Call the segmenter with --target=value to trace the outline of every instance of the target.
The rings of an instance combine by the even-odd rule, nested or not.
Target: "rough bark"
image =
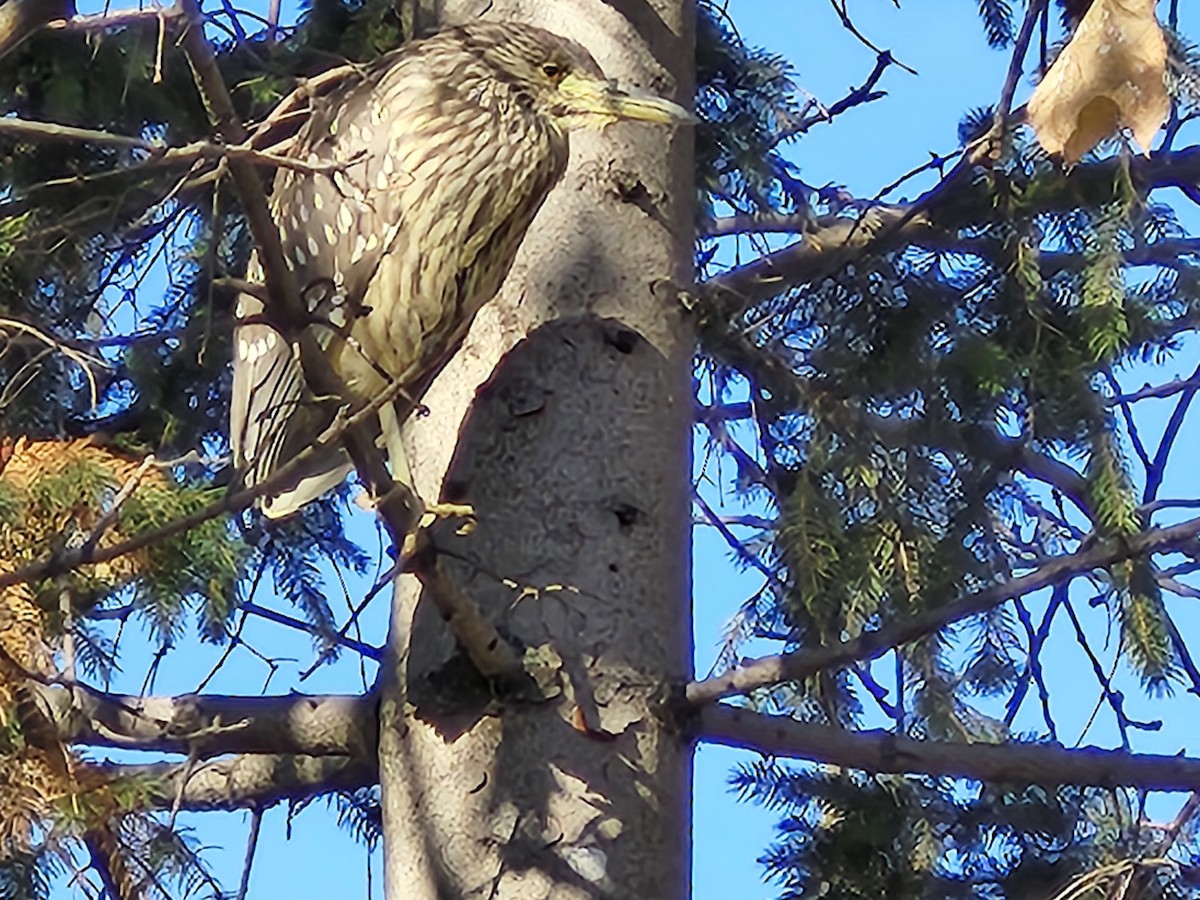
[[[29,689],[38,691],[52,715],[61,741],[75,744],[195,754],[199,759],[226,753],[252,753],[330,755],[370,761],[378,738],[375,695],[352,695],[224,696],[215,694],[141,697],[106,694],[80,686],[73,692],[61,687],[31,684]]]
[[[387,895],[412,900],[620,897],[668,900],[689,894],[690,744],[671,724],[668,689],[690,670],[689,548],[690,328],[670,286],[688,283],[692,184],[689,133],[622,123],[599,134],[573,135],[571,169],[536,221],[502,296],[481,313],[464,347],[424,399],[431,414],[414,422],[408,435],[418,488],[426,498],[470,501],[479,523],[468,537],[440,537],[459,583],[509,637],[527,648],[528,684],[498,692],[470,681],[444,626],[407,582],[397,588],[389,650],[381,680],[380,776],[384,807]],[[534,22],[582,41],[612,77],[669,96],[691,96],[692,4],[674,0],[495,0],[485,15]],[[478,11],[473,0],[447,0],[434,8],[443,21],[460,21]]]
[[[149,806],[164,809],[184,809],[198,811],[261,809],[286,800],[304,800],[333,791],[349,791],[376,784],[377,772],[371,761],[344,757],[319,757],[285,754],[247,754],[194,764],[168,762],[103,766],[110,777],[135,779],[151,793],[145,799]]]

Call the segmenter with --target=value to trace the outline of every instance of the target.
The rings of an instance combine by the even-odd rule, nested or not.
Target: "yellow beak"
[[[620,90],[611,82],[603,82],[569,73],[558,86],[558,91],[565,101],[565,113],[598,120],[602,123],[619,120],[634,120],[670,124],[695,124],[696,118],[684,108],[670,101],[647,94],[635,94]]]

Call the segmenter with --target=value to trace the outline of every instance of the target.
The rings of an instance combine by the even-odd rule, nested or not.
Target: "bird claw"
[[[455,532],[460,535],[466,535],[473,531],[476,523],[474,506],[468,504],[446,503],[436,503],[425,506],[420,522],[420,528],[429,528],[437,519],[448,518],[460,518],[465,520]]]

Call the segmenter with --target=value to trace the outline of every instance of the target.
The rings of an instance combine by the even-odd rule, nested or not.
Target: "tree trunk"
[[[693,184],[690,131],[622,122],[599,133],[573,134],[571,168],[536,220],[501,297],[483,309],[464,347],[424,399],[430,413],[409,426],[410,455],[421,494],[474,504],[479,522],[473,534],[438,541],[456,556],[450,571],[469,595],[526,654],[532,688],[498,696],[473,681],[442,624],[406,577],[397,586],[387,662],[381,676],[380,772],[385,832],[387,897],[408,900],[619,897],[670,900],[690,895],[690,746],[671,721],[669,700],[690,671],[690,429],[692,334],[672,286],[690,283]],[[421,0],[445,22],[461,21],[486,7],[485,16],[533,22],[580,41],[621,83],[684,99],[692,95],[693,25],[691,0]]]

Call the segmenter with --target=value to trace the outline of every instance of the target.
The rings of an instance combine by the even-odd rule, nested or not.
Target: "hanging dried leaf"
[[[1128,127],[1144,152],[1170,112],[1165,80],[1166,66],[1166,41],[1154,12],[1155,0],[1095,0],[1067,45],[1035,91],[1028,105],[1028,118],[1045,150],[1073,164],[1102,140]]]

